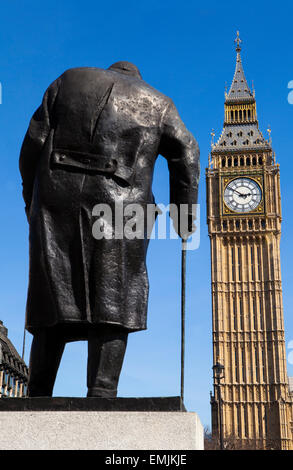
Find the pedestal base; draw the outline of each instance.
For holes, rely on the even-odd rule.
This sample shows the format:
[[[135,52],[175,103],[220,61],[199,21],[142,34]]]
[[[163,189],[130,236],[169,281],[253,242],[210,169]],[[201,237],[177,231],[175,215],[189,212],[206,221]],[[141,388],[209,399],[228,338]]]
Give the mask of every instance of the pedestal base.
[[[56,397],[52,398],[0,398],[0,419],[2,432],[0,434],[0,450],[203,450],[203,428],[196,413],[192,412],[186,412],[180,397],[128,398],[107,399],[101,398],[77,398]]]
[[[85,411],[81,412],[75,411],[65,412],[61,411],[13,412],[1,412],[0,417],[1,421],[0,450],[203,450],[203,428],[196,413],[190,412],[104,412]]]

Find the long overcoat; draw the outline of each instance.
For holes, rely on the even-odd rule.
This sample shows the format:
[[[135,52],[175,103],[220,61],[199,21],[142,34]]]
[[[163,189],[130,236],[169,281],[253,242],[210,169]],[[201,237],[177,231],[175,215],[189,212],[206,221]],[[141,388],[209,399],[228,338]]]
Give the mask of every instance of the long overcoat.
[[[93,206],[103,203],[113,207],[118,201],[123,204],[138,203],[145,209],[147,204],[153,203],[152,180],[156,158],[160,154],[167,158],[170,175],[170,203],[196,204],[199,172],[199,155],[197,143],[182,122],[172,101],[143,81],[138,74],[132,74],[122,69],[77,68],[68,70],[49,86],[39,107],[32,118],[22,146],[20,157],[20,170],[23,182],[23,192],[30,229],[30,266],[26,318],[26,328],[33,333],[39,328],[57,325],[74,326],[76,333],[74,339],[85,339],[88,326],[108,323],[126,328],[129,332],[146,329],[148,290],[148,279],[146,267],[147,237],[140,239],[96,239],[93,235],[93,225],[97,218],[93,216]]]

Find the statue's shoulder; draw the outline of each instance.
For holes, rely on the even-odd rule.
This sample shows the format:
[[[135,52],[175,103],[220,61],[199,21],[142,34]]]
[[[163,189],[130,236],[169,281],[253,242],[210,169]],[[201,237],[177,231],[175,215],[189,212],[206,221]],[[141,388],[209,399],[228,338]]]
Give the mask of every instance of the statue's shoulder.
[[[78,67],[67,69],[59,78],[59,79],[69,85],[72,84],[84,83],[90,80],[98,80],[107,83],[108,81],[112,81],[118,85],[119,83],[118,89],[122,90],[127,94],[138,95],[142,98],[144,97],[152,100],[156,103],[159,103],[164,107],[168,106],[172,101],[170,98],[150,85],[142,79],[136,77],[130,76],[107,69],[98,68],[96,67]]]
[[[146,100],[150,101],[155,107],[159,105],[161,109],[168,106],[172,101],[169,97],[165,95],[161,92],[142,79],[134,77],[128,77],[121,74],[121,80],[126,83],[129,88],[129,92],[133,95],[137,94],[141,101]]]
[[[64,72],[60,77],[60,79],[69,79],[78,76],[82,77],[86,77],[96,75],[94,76],[101,75],[105,75],[106,71],[105,69],[94,67],[74,67],[76,68],[71,68],[64,71]]]

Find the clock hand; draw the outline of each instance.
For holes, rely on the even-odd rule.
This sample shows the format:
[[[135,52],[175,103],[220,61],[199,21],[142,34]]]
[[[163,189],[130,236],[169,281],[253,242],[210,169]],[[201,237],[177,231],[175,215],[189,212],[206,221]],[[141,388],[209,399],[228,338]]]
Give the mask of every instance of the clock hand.
[[[245,194],[238,192],[240,191],[234,190],[232,191],[236,192],[240,197],[247,199],[246,198],[252,194],[250,193]]]
[[[232,191],[236,192],[240,197],[246,197],[246,195],[239,192],[240,191],[234,190]]]

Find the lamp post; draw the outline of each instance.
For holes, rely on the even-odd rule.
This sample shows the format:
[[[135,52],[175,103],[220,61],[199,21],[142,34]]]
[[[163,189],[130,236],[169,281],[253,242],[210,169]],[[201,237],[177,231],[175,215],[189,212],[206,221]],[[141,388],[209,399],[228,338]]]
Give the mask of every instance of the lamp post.
[[[219,409],[219,425],[220,445],[220,450],[224,450],[223,436],[222,415],[222,408],[221,387],[221,381],[224,377],[224,367],[218,360],[215,365],[213,367],[213,377],[216,382],[218,389]]]

